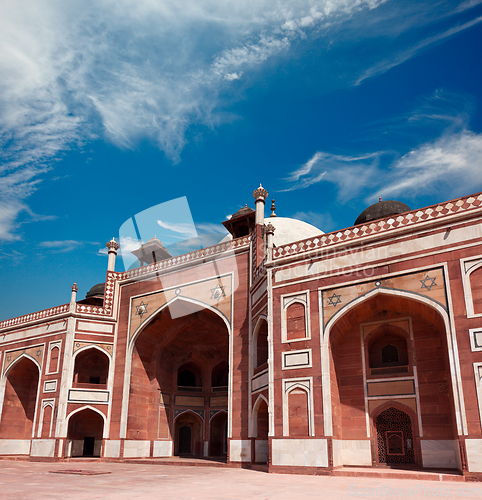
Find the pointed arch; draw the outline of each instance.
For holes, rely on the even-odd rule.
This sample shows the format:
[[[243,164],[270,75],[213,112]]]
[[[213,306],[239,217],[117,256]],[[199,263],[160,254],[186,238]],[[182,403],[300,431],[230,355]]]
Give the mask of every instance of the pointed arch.
[[[261,363],[259,348],[259,335],[260,331],[264,324],[268,325],[267,316],[262,314],[257,318],[253,332],[251,342],[251,352],[253,372],[260,366],[262,366],[268,359],[268,349],[266,349],[266,361],[263,356],[263,362]],[[267,340],[267,330],[266,332],[266,342]]]
[[[259,394],[253,406],[252,413],[252,417],[251,421],[252,423],[251,436],[254,437],[258,437],[258,412],[260,407],[263,402],[265,403],[268,409],[269,405],[267,398],[263,395]]]
[[[27,353],[23,353],[11,363],[5,371],[3,375],[4,377],[8,377],[8,374],[13,367],[20,361],[24,358],[26,358],[34,362],[34,363],[37,367],[39,371],[39,377],[41,374],[41,366],[39,362],[34,357]]]
[[[448,351],[449,363],[457,429],[459,434],[468,435],[467,424],[463,394],[455,326],[445,307],[435,300],[418,293],[381,287],[372,290],[360,296],[346,304],[331,317],[325,326],[321,325],[323,332],[321,351],[322,351],[322,388],[324,415],[324,430],[326,436],[333,436],[331,389],[330,360],[329,348],[331,332],[340,319],[354,309],[367,301],[379,296],[403,298],[409,301],[414,301],[424,305],[435,311],[442,322],[445,332]]]
[[[219,316],[224,322],[227,328],[229,336],[231,336],[231,324],[228,318],[220,311],[216,308],[202,301],[188,297],[181,296],[179,295],[169,300],[157,309],[140,325],[137,328],[131,336],[128,343],[129,349],[131,353],[138,337],[145,328],[150,325],[157,315],[170,306],[171,306],[177,302],[186,302],[201,307],[201,309],[207,309]]]
[[[104,424],[106,423],[107,417],[98,409],[90,405],[86,405],[72,411],[66,418],[67,425],[69,422],[71,417],[75,415],[76,414],[88,409],[92,410],[102,416],[103,420],[104,420]]]

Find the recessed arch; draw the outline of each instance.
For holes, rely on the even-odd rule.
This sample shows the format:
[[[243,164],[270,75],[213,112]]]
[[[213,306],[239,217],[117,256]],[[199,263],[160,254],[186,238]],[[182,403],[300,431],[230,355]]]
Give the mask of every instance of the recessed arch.
[[[168,301],[157,309],[140,325],[137,328],[131,336],[128,344],[130,352],[132,353],[133,348],[137,339],[142,331],[149,326],[159,313],[177,302],[186,302],[198,306],[202,309],[207,309],[219,316],[224,322],[228,331],[229,336],[231,336],[231,324],[228,318],[220,311],[214,307],[202,301],[188,297],[178,296]]]
[[[268,409],[269,405],[267,398],[263,395],[259,394],[253,406],[252,413],[252,417],[251,421],[252,423],[251,436],[253,437],[257,437],[258,435],[258,412],[260,407],[262,403],[265,403]]]
[[[252,358],[252,363],[253,371],[267,363],[268,359],[268,327],[267,316],[263,314],[258,317],[253,332],[251,344]],[[266,332],[263,332],[263,339],[260,338],[260,330],[266,326]]]
[[[102,443],[107,433],[106,416],[98,409],[90,405],[86,405],[72,411],[66,418],[67,436],[67,456],[92,456],[100,457],[102,453]]]
[[[448,362],[453,399],[455,409],[454,416],[457,428],[458,434],[467,434],[467,425],[460,372],[460,365],[458,357],[458,351],[454,324],[447,311],[440,303],[423,295],[408,291],[383,288],[377,288],[351,301],[333,315],[325,326],[322,342],[322,383],[323,407],[330,409],[325,413],[324,426],[326,436],[333,436],[333,430],[330,361],[330,343],[334,328],[348,322],[340,323],[341,319],[366,302],[378,298],[386,298],[390,310],[401,313],[417,315],[434,325],[446,339]],[[369,317],[368,312],[371,308],[367,308],[367,318]]]
[[[108,380],[111,359],[105,350],[94,345],[90,345],[77,351],[73,358],[74,373],[73,374],[73,387],[80,387],[85,384],[106,388]]]
[[[29,360],[34,362],[34,363],[37,367],[39,371],[39,377],[41,373],[41,366],[39,362],[32,356],[27,353],[23,353],[11,363],[5,371],[4,373],[4,377],[7,377],[11,369],[20,361],[24,358],[26,358]]]
[[[177,414],[174,418],[173,422],[174,422],[182,415],[186,413],[190,413],[194,415],[203,421],[204,421],[204,417],[192,410],[188,409],[184,410],[183,410]]]

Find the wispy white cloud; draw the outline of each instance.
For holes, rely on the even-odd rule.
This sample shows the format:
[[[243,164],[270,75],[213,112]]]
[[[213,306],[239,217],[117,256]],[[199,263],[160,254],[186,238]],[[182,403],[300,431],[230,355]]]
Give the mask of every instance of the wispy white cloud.
[[[38,243],[38,247],[48,250],[53,253],[63,253],[70,252],[86,245],[99,245],[95,242],[88,242],[73,240],[52,240],[50,241],[43,241]]]
[[[456,111],[455,106],[466,107],[463,97],[438,91],[412,113],[404,117],[405,125],[407,129],[419,126],[420,122],[437,122],[442,128],[441,134],[434,138],[412,148],[403,154],[393,151],[381,151],[360,155],[337,155],[325,152],[318,152],[303,165],[293,171],[285,181],[290,184],[284,191],[303,189],[321,182],[329,182],[337,186],[338,201],[345,202],[359,198],[363,193],[365,203],[373,202],[380,196],[387,198],[395,197],[410,198],[438,193],[449,198],[482,190],[482,135],[471,131],[468,126],[468,116],[464,109]]]
[[[291,191],[305,188],[322,181],[333,183],[338,186],[338,195],[340,199],[346,200],[357,196],[360,191],[364,190],[378,171],[379,161],[384,152],[378,152],[356,156],[338,155],[325,152],[318,152],[303,165],[291,173],[286,180],[292,185],[280,191]]]
[[[365,80],[382,74],[414,57],[430,46],[438,43],[458,33],[478,24],[482,21],[482,16],[458,26],[456,26],[436,35],[427,38],[411,47],[400,52],[389,59],[384,60],[376,64],[363,72],[361,76],[357,80],[355,85],[359,85]]]
[[[133,148],[141,138],[151,140],[174,162],[178,161],[192,124],[213,127],[224,120],[222,94],[239,85],[239,81],[278,55],[287,54],[295,42],[312,36],[322,37],[327,30],[375,9],[388,0],[224,0],[188,0],[181,2],[142,0],[115,0],[73,2],[18,0],[0,3],[0,143],[2,151],[0,195],[0,239],[16,239],[19,214],[28,209],[26,200],[38,187],[39,181],[47,176],[59,154],[96,136],[106,138],[120,147]]]

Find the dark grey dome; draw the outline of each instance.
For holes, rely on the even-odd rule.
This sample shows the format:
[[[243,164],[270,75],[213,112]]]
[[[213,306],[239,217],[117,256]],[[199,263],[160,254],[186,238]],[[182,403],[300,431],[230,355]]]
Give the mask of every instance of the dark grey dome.
[[[381,219],[387,217],[407,212],[411,210],[406,204],[395,200],[384,200],[374,204],[365,209],[358,217],[353,225],[357,225]]]
[[[96,297],[104,297],[105,289],[105,283],[100,283],[95,285],[88,291],[86,295],[86,300],[87,298]]]

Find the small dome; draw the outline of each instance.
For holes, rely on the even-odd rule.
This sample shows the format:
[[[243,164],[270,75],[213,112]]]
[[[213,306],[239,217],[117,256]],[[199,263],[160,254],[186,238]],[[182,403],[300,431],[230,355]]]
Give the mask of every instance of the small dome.
[[[96,297],[104,297],[105,289],[105,283],[100,283],[95,285],[88,291],[86,295],[86,300],[87,298]]]
[[[395,200],[384,200],[374,204],[365,209],[357,218],[354,224],[355,225],[366,223],[407,212],[411,210],[406,204]]]

